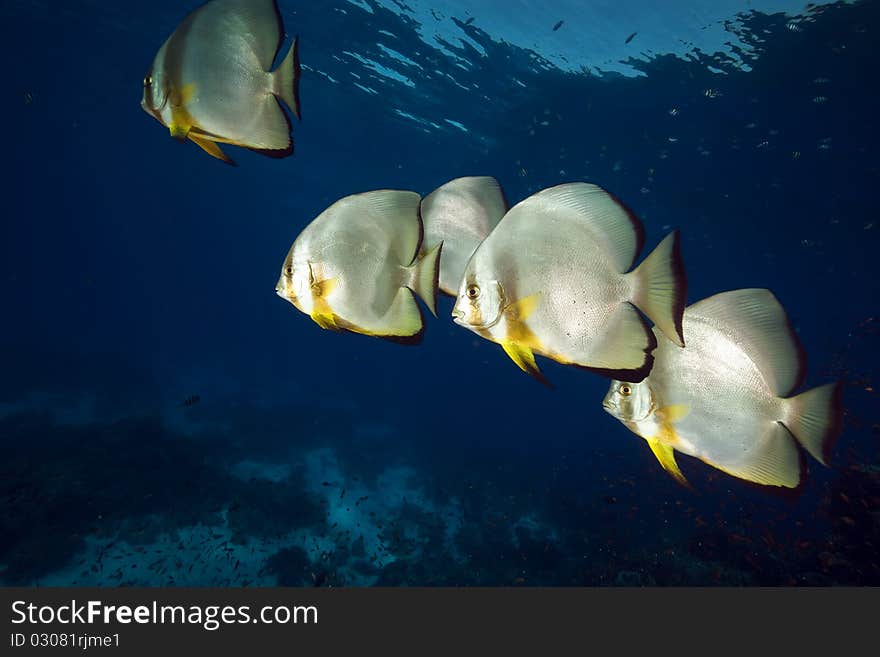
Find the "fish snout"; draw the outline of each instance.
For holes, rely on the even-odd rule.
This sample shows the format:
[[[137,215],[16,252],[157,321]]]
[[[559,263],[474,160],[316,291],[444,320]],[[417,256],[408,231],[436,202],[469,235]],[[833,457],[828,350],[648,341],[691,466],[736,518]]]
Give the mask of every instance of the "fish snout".
[[[454,322],[458,324],[463,324],[465,319],[465,314],[463,310],[454,307],[451,314]]]

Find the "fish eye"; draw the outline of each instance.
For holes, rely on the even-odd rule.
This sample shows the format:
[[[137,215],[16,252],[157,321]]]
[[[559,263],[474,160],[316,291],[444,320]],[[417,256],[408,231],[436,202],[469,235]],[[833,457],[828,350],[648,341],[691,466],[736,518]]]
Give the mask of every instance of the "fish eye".
[[[149,75],[145,77],[143,81],[144,87],[148,87],[152,85],[153,81],[152,77],[153,76]]]
[[[631,386],[625,384],[620,386],[618,390],[619,390],[620,394],[627,397],[631,395],[632,394],[632,390]]]
[[[466,288],[466,293],[469,299],[476,299],[480,293],[480,288],[476,285],[471,285]]]
[[[293,271],[292,266],[286,266],[285,273],[288,277],[292,276]]]

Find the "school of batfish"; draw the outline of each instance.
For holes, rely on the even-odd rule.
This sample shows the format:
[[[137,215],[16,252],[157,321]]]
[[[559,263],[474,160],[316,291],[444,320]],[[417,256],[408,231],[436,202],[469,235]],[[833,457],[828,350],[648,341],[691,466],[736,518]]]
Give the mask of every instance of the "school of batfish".
[[[781,304],[766,288],[722,292],[686,307],[687,287],[678,231],[671,232],[637,265],[645,237],[641,221],[619,200],[595,183],[571,182],[540,190],[511,207],[494,177],[457,177],[424,197],[414,191],[382,189],[342,197],[314,218],[294,240],[282,264],[275,292],[323,328],[413,343],[420,342],[425,323],[417,298],[435,315],[438,291],[454,297],[453,322],[497,344],[519,368],[546,384],[535,355],[613,379],[602,407],[648,444],[662,466],[683,485],[689,485],[674,459],[678,450],[733,476],[767,486],[795,488],[802,483],[804,464],[798,445],[824,465],[842,428],[841,384],[832,383],[798,393],[806,372],[803,352]],[[233,163],[217,144],[237,145],[275,157],[292,154],[291,125],[281,103],[299,118],[297,39],[274,71],[270,70],[284,40],[284,26],[275,0],[211,0],[189,14],[161,47],[144,82],[142,107],[181,141],[191,140],[212,156]]]

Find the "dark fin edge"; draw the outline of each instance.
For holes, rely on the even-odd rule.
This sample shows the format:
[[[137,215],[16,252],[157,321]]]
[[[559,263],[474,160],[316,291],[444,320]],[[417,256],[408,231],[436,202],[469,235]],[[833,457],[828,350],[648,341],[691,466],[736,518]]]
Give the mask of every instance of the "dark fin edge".
[[[302,118],[301,103],[300,97],[299,86],[301,75],[301,67],[298,49],[298,35],[295,35],[292,46],[293,50],[294,68],[294,76],[293,93],[296,106],[294,113],[297,119],[301,122]]]
[[[779,397],[789,397],[793,395],[794,391],[798,389],[802,386],[806,379],[808,360],[807,354],[799,338],[789,315],[785,308],[776,296],[771,290],[767,290],[780,306],[783,315],[785,319],[786,327],[791,341],[795,348],[798,362],[798,370],[793,384],[789,390],[779,392]]]
[[[275,62],[285,39],[285,30],[283,18],[277,0],[273,0],[273,7],[279,29],[279,38],[274,52],[272,65]]]
[[[387,341],[406,346],[416,346],[422,343],[424,336],[426,325],[424,311],[422,306],[419,302],[417,296],[413,291],[406,288],[410,293],[417,308],[420,316],[421,328],[417,333],[410,336],[384,335],[379,335],[373,336]]]
[[[625,271],[630,271],[638,260],[644,246],[646,237],[643,223],[636,213],[630,207],[614,194],[603,187],[602,188],[611,198],[615,202],[625,211],[636,233],[637,241],[633,260]]]
[[[645,359],[643,363],[639,368],[633,369],[612,369],[587,366],[573,363],[576,368],[592,372],[611,379],[633,383],[640,383],[649,375],[654,363],[654,358],[653,353],[658,344],[656,336],[641,313],[636,313],[640,320],[649,339],[649,345],[644,349]]]
[[[505,215],[509,211],[511,206],[509,200],[505,191],[503,187],[500,182],[496,178],[496,182],[498,182],[498,185],[505,211]]]
[[[438,247],[438,252],[435,260],[432,277],[435,282],[433,288],[432,311],[433,316],[437,319],[439,293],[440,291],[439,280],[440,266],[442,257],[442,253],[444,244],[442,239]]]
[[[294,35],[292,45],[293,52],[294,76],[293,92],[296,108],[293,112],[297,119],[301,121],[301,107],[299,91],[299,82],[301,75],[301,68],[298,51],[298,35]],[[274,65],[286,37],[283,18],[279,8],[277,0],[273,0],[273,6],[279,26],[279,40],[276,46],[273,61]]]
[[[824,461],[830,468],[832,453],[843,430],[844,415],[843,398],[843,381],[837,380],[834,385],[834,390],[832,394],[831,407],[832,421],[822,440],[822,453]]]
[[[551,390],[556,390],[555,385],[550,382],[543,373],[537,367],[533,370],[529,369],[526,373],[542,384],[546,387]]]
[[[787,427],[785,427],[790,438],[795,444],[798,456],[800,479],[797,486],[792,488],[762,484],[737,477],[721,471],[723,474],[744,484],[748,487],[761,492],[789,502],[795,502],[800,498],[805,489],[809,471],[809,463],[806,456],[806,451]]]
[[[289,117],[284,108],[283,104],[278,98],[273,96],[283,116],[288,128],[288,133],[290,140],[289,146],[284,149],[264,149],[245,147],[254,152],[275,159],[281,159],[289,156],[294,153],[294,142],[292,134],[293,127]]]
[[[676,228],[673,232],[674,237],[671,261],[676,285],[673,306],[673,316],[676,332],[683,345],[686,345],[686,341],[683,331],[683,315],[686,307],[688,286],[688,280],[686,271],[681,253],[681,232]]]

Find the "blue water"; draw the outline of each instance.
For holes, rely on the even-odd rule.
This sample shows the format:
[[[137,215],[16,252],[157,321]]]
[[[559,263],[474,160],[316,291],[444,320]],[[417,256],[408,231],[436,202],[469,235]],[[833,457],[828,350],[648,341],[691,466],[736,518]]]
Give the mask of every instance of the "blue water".
[[[190,7],[173,0],[142,2],[11,0],[0,7],[0,30],[9,58],[2,85],[5,153],[3,233],[0,256],[4,319],[0,325],[0,582],[9,585],[880,585],[880,421],[877,401],[880,310],[878,306],[880,94],[875,83],[880,2],[829,3],[800,14],[764,13],[756,6],[733,2],[726,45],[689,44],[641,20],[635,0],[593,27],[573,2],[550,6],[541,25],[517,10],[501,11],[491,3],[425,3],[280,0],[287,33],[300,36],[302,122],[294,122],[295,155],[279,161],[230,146],[237,169],[213,160],[192,144],[181,145],[140,108],[141,82],[157,49]],[[346,194],[387,187],[427,192],[462,175],[494,175],[512,203],[544,187],[573,180],[596,182],[626,201],[643,220],[650,249],[672,228],[680,228],[691,303],[725,289],[768,286],[784,304],[809,356],[808,386],[844,379],[845,426],[829,469],[810,460],[807,481],[797,496],[775,495],[680,455],[679,464],[697,492],[685,490],[663,471],[644,443],[600,408],[608,380],[542,360],[552,391],[520,372],[499,348],[450,322],[451,299],[443,298],[418,347],[322,330],[273,293],[281,262],[299,231],[329,204]],[[664,20],[693,36],[705,28],[698,13],[666,11]],[[619,54],[591,61],[591,43]]]

